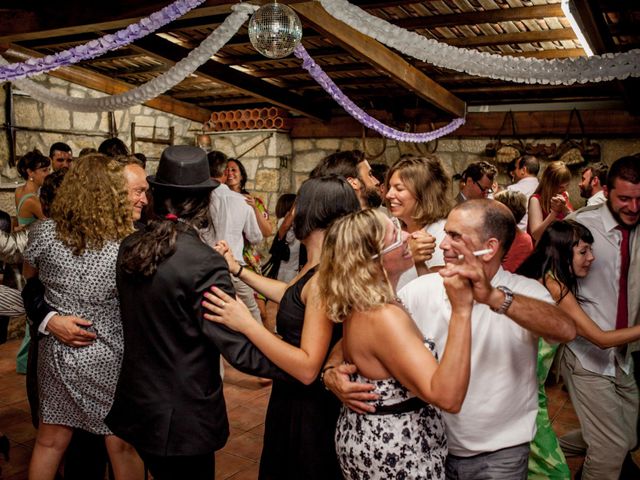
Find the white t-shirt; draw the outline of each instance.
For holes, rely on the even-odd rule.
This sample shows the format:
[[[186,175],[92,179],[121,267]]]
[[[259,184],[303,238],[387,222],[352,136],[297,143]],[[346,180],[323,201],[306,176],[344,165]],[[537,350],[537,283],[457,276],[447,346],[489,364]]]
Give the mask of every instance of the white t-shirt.
[[[444,254],[442,249],[440,249],[440,244],[446,235],[444,228],[447,219],[442,219],[424,227],[424,230],[435,238],[436,248],[430,260],[425,262],[428,268],[431,268],[445,265],[444,258]],[[397,288],[399,290],[413,280],[419,276],[414,265],[409,270],[405,271],[400,277]]]
[[[489,452],[530,442],[535,434],[535,421],[538,409],[537,380],[536,376],[538,339],[536,335],[524,329],[505,315],[496,314],[485,304],[474,304],[472,319],[471,370],[468,391],[460,412],[456,414],[443,413],[446,427],[449,451],[453,455],[466,457]],[[451,309],[441,276],[437,273],[419,277],[399,292],[400,297],[424,336],[433,339],[440,356],[444,353],[448,332]],[[506,286],[516,293],[553,303],[551,296],[543,286],[534,280],[510,273],[500,268],[491,281],[492,286]]]

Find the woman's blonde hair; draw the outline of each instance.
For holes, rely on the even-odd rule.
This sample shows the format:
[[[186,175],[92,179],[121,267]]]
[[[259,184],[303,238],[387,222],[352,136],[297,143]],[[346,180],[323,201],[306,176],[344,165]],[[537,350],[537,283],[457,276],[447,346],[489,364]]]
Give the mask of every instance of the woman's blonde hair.
[[[57,237],[78,256],[88,249],[100,250],[107,241],[119,241],[133,232],[132,207],[128,198],[128,193],[122,165],[102,154],[89,154],[74,161],[57,192],[56,197],[51,207],[51,217],[56,223]]]
[[[411,214],[413,219],[421,228],[447,217],[451,208],[451,203],[448,192],[451,180],[437,156],[433,155],[426,155],[421,157],[411,156],[401,158],[391,167],[386,177],[385,184],[388,192],[391,176],[396,172],[409,191],[416,199],[415,211]]]
[[[394,299],[395,295],[382,264],[382,257],[372,258],[380,254],[383,248],[386,229],[386,217],[376,210],[366,209],[345,216],[335,221],[326,232],[319,270],[319,286],[321,296],[325,304],[328,317],[335,322],[341,322],[354,312],[370,310],[388,303]]]
[[[569,182],[571,179],[571,172],[563,161],[554,161],[549,163],[543,172],[540,182],[535,192],[536,194],[540,195],[540,201],[542,208],[545,212],[550,212],[551,198],[556,194],[555,192],[561,184]]]

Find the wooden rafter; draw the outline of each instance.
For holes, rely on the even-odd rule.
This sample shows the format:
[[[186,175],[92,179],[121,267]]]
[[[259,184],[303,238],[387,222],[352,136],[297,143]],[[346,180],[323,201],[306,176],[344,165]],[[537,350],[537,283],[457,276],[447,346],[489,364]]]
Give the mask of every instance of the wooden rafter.
[[[528,7],[522,7],[495,9],[487,10],[476,12],[466,12],[451,14],[429,16],[427,17],[414,17],[392,20],[391,23],[404,28],[413,29],[444,27],[450,27],[462,25],[474,25],[486,23],[494,23],[508,21],[515,21],[540,18],[557,17],[563,17],[564,15],[559,3],[557,4],[543,5]]]
[[[315,119],[326,120],[329,116],[329,111],[309,104],[300,96],[275,86],[225,65],[209,60],[197,69],[197,73],[219,84],[225,85],[233,89],[254,97],[259,101],[272,103],[286,109]],[[154,35],[146,37],[136,42],[133,48],[144,52],[150,56],[169,64],[175,64],[188,54],[189,50]]]
[[[591,137],[605,136],[626,137],[640,137],[640,124],[635,117],[624,111],[608,111],[586,110],[580,112],[585,126],[585,132]],[[518,134],[524,137],[540,136],[557,137],[563,137],[566,133],[566,126],[569,120],[570,111],[546,111],[542,112],[513,112],[518,128]],[[323,124],[307,119],[294,119],[291,138],[359,137],[362,133],[362,126],[356,121],[350,117],[342,116],[332,120],[331,124]],[[505,116],[505,112],[491,112],[487,113],[468,113],[466,123],[452,134],[452,136],[471,137],[493,137],[500,128]],[[393,121],[392,115],[386,111],[370,111],[371,115],[386,123]],[[416,131],[430,131],[433,127],[427,120],[416,125]],[[438,123],[435,128],[440,127],[444,123]],[[408,112],[411,118],[412,112]]]
[[[92,89],[112,95],[126,92],[134,88],[135,86],[119,80],[78,67],[62,67],[48,73],[49,75]],[[210,116],[210,111],[172,98],[165,95],[161,95],[144,103],[146,106],[198,122],[206,122]],[[23,61],[30,57],[40,57],[39,53],[20,47],[15,46],[4,53],[11,61]]]
[[[75,34],[85,32],[116,30],[127,26],[159,10],[169,3],[165,0],[157,1],[129,0],[114,0],[104,3],[93,3],[89,9],[85,0],[60,0],[58,1],[43,2],[37,11],[29,12],[29,20],[22,24],[8,15],[0,15],[0,43],[9,43],[27,40]],[[236,2],[225,0],[207,0],[203,6],[189,12],[182,18],[186,19],[216,15],[228,14],[231,6]]]
[[[590,44],[595,54],[603,54],[609,52],[614,52],[618,50],[608,30],[602,15],[598,13],[596,0],[573,0],[577,10],[579,18],[583,28],[583,32],[587,40]],[[640,113],[640,81],[636,78],[630,78],[616,82],[619,90],[623,96],[629,110],[637,114]]]
[[[313,28],[331,36],[338,43],[349,52],[374,66],[377,69],[386,73],[397,83],[403,86],[442,110],[456,117],[462,117],[465,113],[465,106],[464,102],[412,66],[401,57],[386,47],[332,17],[315,1],[291,5]]]
[[[572,40],[576,39],[576,35],[571,28],[560,28],[556,29],[537,31],[531,31],[508,33],[504,33],[493,35],[481,35],[470,37],[453,38],[443,39],[441,41],[454,46],[467,48],[472,47],[490,46],[510,44],[516,44],[557,41],[564,40]]]

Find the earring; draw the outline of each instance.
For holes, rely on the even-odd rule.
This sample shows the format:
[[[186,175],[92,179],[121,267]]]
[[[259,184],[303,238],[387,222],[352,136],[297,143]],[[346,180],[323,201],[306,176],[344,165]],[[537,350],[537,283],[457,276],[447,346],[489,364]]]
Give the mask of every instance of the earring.
[[[30,177],[29,180],[32,181],[34,180],[33,177]]]

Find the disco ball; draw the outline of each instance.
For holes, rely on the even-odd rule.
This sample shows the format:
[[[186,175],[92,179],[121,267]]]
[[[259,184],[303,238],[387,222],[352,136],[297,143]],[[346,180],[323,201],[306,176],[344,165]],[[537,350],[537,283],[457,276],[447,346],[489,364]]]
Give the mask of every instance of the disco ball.
[[[248,30],[250,40],[255,49],[260,53],[269,58],[282,58],[290,55],[300,42],[302,37],[302,25],[296,13],[288,6],[276,3],[270,3],[259,8],[250,19]]]

